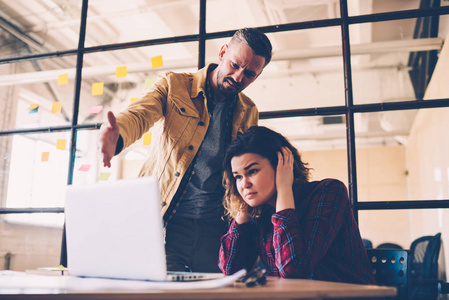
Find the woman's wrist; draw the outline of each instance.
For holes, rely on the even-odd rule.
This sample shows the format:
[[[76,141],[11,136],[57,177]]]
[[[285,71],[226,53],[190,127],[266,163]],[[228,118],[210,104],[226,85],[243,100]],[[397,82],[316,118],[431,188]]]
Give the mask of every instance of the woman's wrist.
[[[243,213],[239,212],[235,218],[236,223],[239,225],[246,223],[248,223],[250,220],[250,218],[248,214],[247,213]]]
[[[289,189],[284,189],[278,190],[277,196],[276,207],[276,212],[278,212],[287,209],[295,209],[295,206],[293,192],[291,188]]]

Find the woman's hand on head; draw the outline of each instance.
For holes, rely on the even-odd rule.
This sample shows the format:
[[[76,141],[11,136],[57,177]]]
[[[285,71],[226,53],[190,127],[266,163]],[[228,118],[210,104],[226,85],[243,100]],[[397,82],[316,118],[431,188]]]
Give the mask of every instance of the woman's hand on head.
[[[295,208],[294,201],[293,192],[294,172],[293,174],[294,156],[289,148],[285,147],[282,147],[281,152],[278,152],[278,164],[276,170],[276,188],[277,192],[276,207],[276,211],[280,211],[286,209]]]
[[[282,153],[278,151],[278,164],[276,170],[276,185],[277,191],[284,189],[291,189],[293,184],[294,178],[293,171],[294,157],[291,151],[286,147],[282,147]]]
[[[235,222],[236,220],[237,224],[241,224],[246,223],[250,221],[250,216],[248,213],[247,208],[248,210],[248,205],[245,203],[241,203],[239,211],[237,214],[236,218],[235,216]]]

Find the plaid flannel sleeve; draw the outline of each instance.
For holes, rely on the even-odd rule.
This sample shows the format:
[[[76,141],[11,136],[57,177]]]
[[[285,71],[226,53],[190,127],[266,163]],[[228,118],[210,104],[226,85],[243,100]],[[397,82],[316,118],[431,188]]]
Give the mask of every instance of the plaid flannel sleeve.
[[[253,237],[251,233],[253,224],[247,223],[238,225],[234,219],[226,235],[221,238],[221,246],[219,256],[219,267],[225,275],[230,275],[242,269],[251,270],[257,259],[257,251],[253,241]]]
[[[298,278],[312,278],[314,266],[319,263],[336,237],[342,225],[347,212],[348,197],[346,188],[343,183],[336,180],[325,181],[312,195],[305,216],[300,225],[297,213],[295,209],[287,209],[276,213],[272,215],[272,222],[274,227],[273,240],[273,244],[275,252],[276,265],[281,276],[287,278],[291,277]]]

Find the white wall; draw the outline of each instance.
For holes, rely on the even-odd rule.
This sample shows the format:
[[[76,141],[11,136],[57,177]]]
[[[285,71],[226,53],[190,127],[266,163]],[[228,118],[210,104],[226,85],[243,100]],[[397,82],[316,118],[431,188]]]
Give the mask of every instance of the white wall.
[[[406,153],[406,161],[409,172],[410,188],[410,199],[449,199],[449,108],[442,109],[424,109],[419,111],[412,128]],[[418,236],[441,232],[443,241],[447,249],[449,244],[449,209],[439,209],[412,212],[414,222],[410,226],[411,234]],[[449,70],[449,46],[446,42],[439,55],[438,62],[426,92],[425,99],[449,98],[449,86],[448,82]],[[447,269],[449,269],[448,251],[446,250],[446,257]]]

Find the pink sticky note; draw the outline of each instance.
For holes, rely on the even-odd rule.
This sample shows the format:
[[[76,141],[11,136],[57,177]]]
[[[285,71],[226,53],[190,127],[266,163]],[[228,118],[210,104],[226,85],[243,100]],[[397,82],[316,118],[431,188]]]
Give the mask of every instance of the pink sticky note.
[[[104,107],[100,105],[98,106],[92,106],[89,112],[91,114],[97,114],[101,112],[102,112],[103,108]]]
[[[83,164],[83,166],[82,164],[78,170],[79,171],[85,171],[85,172],[89,171],[89,170],[91,166],[88,164]]]

